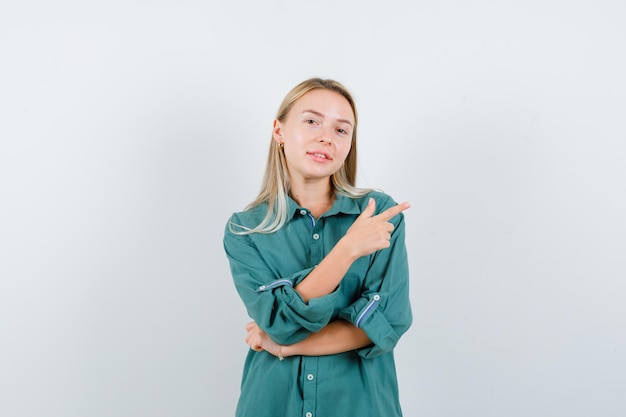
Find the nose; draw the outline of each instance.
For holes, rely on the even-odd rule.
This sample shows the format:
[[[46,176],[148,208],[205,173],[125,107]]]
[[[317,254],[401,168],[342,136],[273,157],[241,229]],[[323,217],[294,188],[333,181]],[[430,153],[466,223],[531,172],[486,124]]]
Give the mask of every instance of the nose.
[[[320,131],[320,135],[318,139],[321,143],[325,143],[332,144],[332,137],[331,132],[332,134],[332,129],[330,128],[325,128]]]

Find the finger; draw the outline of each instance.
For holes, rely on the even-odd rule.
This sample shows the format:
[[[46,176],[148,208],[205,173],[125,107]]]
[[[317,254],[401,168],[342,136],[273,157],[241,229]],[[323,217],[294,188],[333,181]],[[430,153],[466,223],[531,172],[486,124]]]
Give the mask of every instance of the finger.
[[[253,321],[248,323],[247,323],[245,327],[247,331],[251,331],[249,330],[253,328],[256,326],[256,323]]]
[[[395,216],[399,214],[410,207],[410,203],[404,202],[406,203],[401,203],[391,207],[378,215],[379,218],[385,221],[389,220]]]
[[[262,339],[257,335],[259,334],[249,334],[249,336],[247,339],[247,343],[250,347],[252,349],[256,351],[261,351],[263,350],[262,343]]]
[[[246,339],[246,343],[251,346],[253,346],[258,343],[256,341],[256,337],[253,333],[249,333]]]
[[[364,217],[368,218],[371,217],[375,213],[376,203],[374,199],[370,197],[370,198],[366,207],[362,212],[359,217]]]
[[[258,344],[254,337],[249,337],[247,338],[246,339],[246,344],[252,348],[254,349],[255,346],[258,346]]]

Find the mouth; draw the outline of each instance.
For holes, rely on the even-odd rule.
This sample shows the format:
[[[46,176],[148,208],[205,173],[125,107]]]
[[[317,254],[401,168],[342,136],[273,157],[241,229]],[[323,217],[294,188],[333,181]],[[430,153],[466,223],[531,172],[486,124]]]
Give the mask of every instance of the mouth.
[[[329,155],[325,153],[315,152],[309,152],[308,154],[312,156],[317,159],[326,160],[332,160],[332,159]]]

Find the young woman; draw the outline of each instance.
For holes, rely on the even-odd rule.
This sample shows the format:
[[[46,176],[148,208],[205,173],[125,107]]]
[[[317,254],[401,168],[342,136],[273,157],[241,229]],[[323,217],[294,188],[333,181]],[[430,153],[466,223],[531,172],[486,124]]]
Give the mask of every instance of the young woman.
[[[408,288],[409,282],[403,212],[409,203],[397,204],[383,192],[355,188],[357,113],[351,94],[339,82],[315,78],[299,83],[285,98],[275,119],[266,170],[260,194],[243,212],[233,214],[226,227],[224,245],[236,287],[253,321],[247,325],[246,343],[251,347],[245,363],[237,416],[272,417],[392,417],[401,416],[393,351],[396,343],[412,322]]]

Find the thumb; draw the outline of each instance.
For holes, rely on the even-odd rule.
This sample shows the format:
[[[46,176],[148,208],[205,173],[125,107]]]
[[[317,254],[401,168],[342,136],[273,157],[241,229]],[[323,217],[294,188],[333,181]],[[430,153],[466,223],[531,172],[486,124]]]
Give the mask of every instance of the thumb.
[[[367,218],[372,217],[374,213],[376,208],[376,204],[374,198],[370,197],[368,203],[366,207],[362,212],[359,217],[363,217]]]

